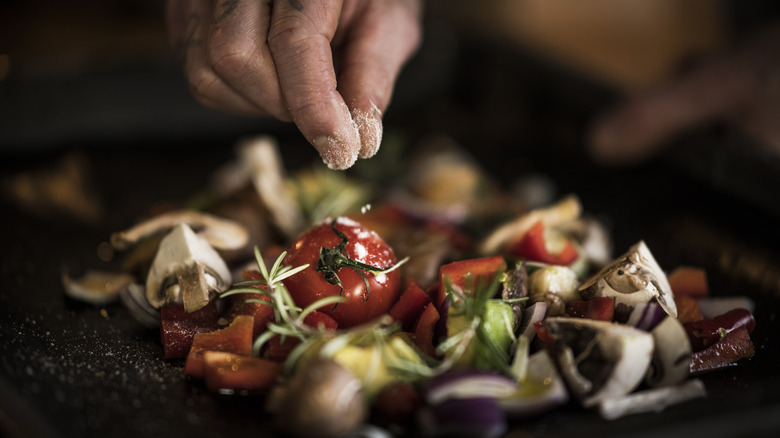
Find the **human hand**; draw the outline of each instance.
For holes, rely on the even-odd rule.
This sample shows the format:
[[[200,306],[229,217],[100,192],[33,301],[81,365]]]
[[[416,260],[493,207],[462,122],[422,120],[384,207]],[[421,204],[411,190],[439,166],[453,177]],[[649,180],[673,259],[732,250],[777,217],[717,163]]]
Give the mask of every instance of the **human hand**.
[[[713,120],[724,121],[752,137],[776,155],[780,155],[780,55],[780,22],[757,35],[738,51],[723,56],[653,91],[630,99],[610,114],[597,121],[591,133],[590,141],[591,151],[596,159],[605,163],[619,164],[637,162],[659,152],[665,141],[681,130]]]
[[[194,96],[202,105],[242,114],[268,116],[295,123],[305,137],[319,152],[325,164],[334,169],[347,169],[358,159],[372,157],[379,150],[382,134],[382,115],[390,101],[395,81],[402,66],[416,50],[421,38],[421,0],[170,0],[167,7],[167,19],[171,41],[181,59]],[[338,81],[333,55],[338,61]]]

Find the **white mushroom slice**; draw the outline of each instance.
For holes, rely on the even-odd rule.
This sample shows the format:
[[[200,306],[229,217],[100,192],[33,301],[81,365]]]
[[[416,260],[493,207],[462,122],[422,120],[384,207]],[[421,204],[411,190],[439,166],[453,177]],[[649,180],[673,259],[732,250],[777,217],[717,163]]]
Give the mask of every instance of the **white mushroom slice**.
[[[654,338],[655,348],[652,362],[645,380],[649,386],[668,386],[677,384],[688,378],[691,358],[691,346],[685,329],[677,318],[665,317],[651,332]]]
[[[551,351],[562,377],[584,407],[592,407],[607,399],[622,396],[629,393],[640,384],[645,375],[651,360],[654,344],[653,336],[639,329],[615,323],[577,318],[550,317],[544,321],[543,326],[553,339]]]
[[[205,239],[196,235],[188,225],[180,224],[161,240],[159,248],[147,277],[146,290],[147,299],[154,308],[161,308],[165,303],[182,302],[187,312],[192,312],[206,305],[214,294],[222,291],[231,281],[230,271],[220,256]]]
[[[276,143],[270,136],[262,136],[243,141],[238,148],[238,152],[242,161],[249,170],[250,178],[261,201],[268,209],[276,226],[286,235],[291,238],[299,234],[304,225],[303,217],[300,208],[288,191],[285,182],[284,170]]]
[[[124,231],[112,234],[111,239],[112,246],[118,250],[126,250],[144,238],[158,234],[164,233],[181,224],[186,224],[206,240],[214,248],[222,250],[234,250],[242,247],[248,243],[248,232],[239,224],[233,221],[204,213],[188,210],[181,210],[171,212],[152,218]]]
[[[92,304],[99,305],[111,303],[117,299],[121,290],[129,286],[135,280],[131,275],[124,273],[117,273],[89,270],[82,276],[78,278],[74,278],[64,272],[62,278],[63,286],[67,295],[74,299]]]
[[[502,226],[497,229],[489,236],[485,240],[480,249],[480,253],[485,254],[493,254],[499,252],[507,245],[530,230],[533,225],[540,221],[546,226],[555,226],[576,219],[580,216],[582,208],[579,199],[574,195],[570,195],[550,207],[533,210]]]
[[[702,381],[697,379],[687,381],[676,386],[671,386],[640,391],[618,398],[604,400],[599,406],[599,413],[605,420],[612,420],[633,414],[651,412],[660,412],[669,406],[697,398],[706,397],[707,392]]]
[[[616,301],[616,320],[624,322],[636,304],[649,302],[654,299],[659,303],[666,313],[676,318],[677,310],[672,291],[666,276],[654,258],[644,241],[640,241],[630,248],[628,252],[604,268],[580,287],[579,292],[583,299],[589,299],[599,297],[614,297]]]

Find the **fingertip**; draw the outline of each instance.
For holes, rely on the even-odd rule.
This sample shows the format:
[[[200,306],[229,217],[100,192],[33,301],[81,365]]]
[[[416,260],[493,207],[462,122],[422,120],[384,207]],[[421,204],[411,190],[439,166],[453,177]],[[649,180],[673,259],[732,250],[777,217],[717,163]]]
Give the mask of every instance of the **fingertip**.
[[[372,103],[368,111],[356,107],[352,109],[351,114],[358,131],[361,145],[360,144],[359,158],[365,159],[374,156],[378,151],[380,147],[383,133],[382,114],[380,109]]]
[[[323,135],[316,138],[311,141],[312,144],[319,152],[324,164],[331,169],[336,170],[344,170],[350,168],[357,161],[359,149],[355,145],[344,139],[336,136]]]

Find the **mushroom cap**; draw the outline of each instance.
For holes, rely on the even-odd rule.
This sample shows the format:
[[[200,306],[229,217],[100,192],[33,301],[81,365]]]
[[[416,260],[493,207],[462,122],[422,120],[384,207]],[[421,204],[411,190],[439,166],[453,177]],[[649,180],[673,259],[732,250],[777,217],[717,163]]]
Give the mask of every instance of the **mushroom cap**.
[[[551,317],[545,320],[544,326],[553,339],[552,353],[555,357],[559,371],[571,390],[585,407],[595,406],[605,399],[622,396],[630,392],[637,387],[645,376],[650,363],[654,347],[654,340],[652,335],[644,331],[622,324],[579,318]]]
[[[231,274],[226,264],[205,238],[197,235],[187,224],[181,223],[175,227],[161,241],[148,275],[146,285],[146,294],[148,302],[157,309],[169,302],[183,300],[186,311],[194,311],[208,303],[211,293],[220,291],[231,283]],[[164,285],[172,285],[180,284],[180,292],[174,296],[168,296],[168,290],[163,290]]]
[[[676,318],[677,310],[671,287],[665,274],[643,240],[634,245],[623,255],[605,267],[598,273],[585,282],[579,289],[580,295],[585,299],[601,297],[613,297],[616,301],[616,312],[626,317],[636,304],[657,300],[666,313]],[[617,319],[622,319],[618,314]]]
[[[333,437],[348,433],[354,430],[368,418],[368,406],[361,382],[355,375],[332,359],[318,358],[295,372],[280,403],[277,424],[285,433],[295,437],[308,437],[312,436]]]
[[[165,233],[181,224],[187,225],[201,236],[213,247],[220,250],[235,250],[241,248],[249,242],[249,235],[246,229],[236,222],[205,213],[189,210],[178,210],[163,214],[142,222],[126,230],[114,233],[111,237],[111,245],[118,250],[125,250],[135,245],[144,238]]]

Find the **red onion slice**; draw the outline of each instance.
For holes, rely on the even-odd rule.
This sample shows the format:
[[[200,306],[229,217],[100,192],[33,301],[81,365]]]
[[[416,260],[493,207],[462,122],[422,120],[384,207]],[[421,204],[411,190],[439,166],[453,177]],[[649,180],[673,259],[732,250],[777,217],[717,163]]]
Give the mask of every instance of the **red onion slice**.
[[[484,438],[492,438],[501,436],[507,431],[507,424],[506,419],[500,407],[494,398],[488,397],[460,399],[451,399],[434,406],[427,407],[419,412],[418,421],[423,436],[471,437]]]
[[[465,399],[489,397],[494,398],[504,397],[512,395],[517,390],[517,383],[512,379],[504,375],[492,372],[472,370],[465,370],[446,373],[436,378],[425,391],[425,398],[430,405],[437,405],[452,399]]]
[[[651,331],[664,319],[667,314],[659,304],[652,302],[640,303],[635,306],[628,319],[626,325],[632,326],[645,331]]]

